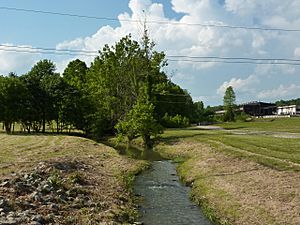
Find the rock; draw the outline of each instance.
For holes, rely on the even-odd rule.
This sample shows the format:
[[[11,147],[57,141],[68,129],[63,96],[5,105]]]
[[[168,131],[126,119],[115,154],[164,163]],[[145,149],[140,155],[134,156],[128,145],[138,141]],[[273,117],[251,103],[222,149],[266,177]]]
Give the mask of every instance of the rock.
[[[29,196],[31,200],[36,201],[42,201],[42,199],[39,193],[35,191],[35,193],[34,191],[31,195],[30,193],[30,196]]]
[[[40,224],[44,224],[45,220],[43,217],[44,216],[39,215],[35,215],[33,216],[32,216],[31,220],[34,221],[38,222]]]
[[[29,224],[32,225],[41,225],[43,224],[37,221],[33,221]]]
[[[16,220],[12,220],[11,219],[7,220],[0,220],[0,225],[18,225]]]
[[[0,186],[3,187],[9,187],[10,183],[9,181],[3,181]]]
[[[2,198],[0,200],[0,209],[2,209],[2,212],[7,212],[10,207],[8,201],[6,199]]]
[[[55,211],[59,209],[58,205],[54,203],[51,203],[48,207],[50,210]]]

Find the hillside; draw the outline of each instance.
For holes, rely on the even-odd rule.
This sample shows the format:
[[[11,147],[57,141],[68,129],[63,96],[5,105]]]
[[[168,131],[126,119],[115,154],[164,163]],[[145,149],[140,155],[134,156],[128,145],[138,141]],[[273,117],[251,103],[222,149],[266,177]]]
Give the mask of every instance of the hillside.
[[[130,189],[128,185],[133,175],[147,164],[143,161],[139,161],[120,156],[114,149],[84,138],[66,136],[30,135],[8,135],[1,133],[0,138],[1,143],[0,160],[0,194],[1,222],[5,221],[11,224],[98,224],[102,221],[104,224],[133,222],[136,214],[132,202]]]

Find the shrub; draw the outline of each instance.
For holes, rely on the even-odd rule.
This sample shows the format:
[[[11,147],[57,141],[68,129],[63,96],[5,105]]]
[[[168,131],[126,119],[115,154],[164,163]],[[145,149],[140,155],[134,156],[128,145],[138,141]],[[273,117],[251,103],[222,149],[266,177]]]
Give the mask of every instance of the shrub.
[[[190,124],[189,119],[183,116],[176,114],[178,115],[173,116],[169,116],[167,112],[162,119],[162,125],[167,128],[181,128],[188,127]]]

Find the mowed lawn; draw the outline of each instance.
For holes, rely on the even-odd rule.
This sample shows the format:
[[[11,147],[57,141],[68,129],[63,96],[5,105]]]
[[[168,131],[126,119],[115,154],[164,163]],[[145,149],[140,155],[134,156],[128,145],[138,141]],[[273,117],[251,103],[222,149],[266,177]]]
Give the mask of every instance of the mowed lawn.
[[[300,133],[300,117],[292,117],[290,118],[265,118],[254,119],[253,121],[249,122],[242,122],[226,123],[220,124],[220,127],[222,127],[229,130],[240,129],[251,130],[260,131],[279,132]]]
[[[206,130],[196,127],[184,129],[169,129],[162,135],[160,144],[156,147],[164,156],[172,158],[182,162],[178,168],[178,172],[184,181],[192,185],[192,198],[201,205],[208,216],[222,224],[300,224],[300,138],[297,134],[300,118],[288,118],[265,122],[267,121],[221,124],[226,130]]]

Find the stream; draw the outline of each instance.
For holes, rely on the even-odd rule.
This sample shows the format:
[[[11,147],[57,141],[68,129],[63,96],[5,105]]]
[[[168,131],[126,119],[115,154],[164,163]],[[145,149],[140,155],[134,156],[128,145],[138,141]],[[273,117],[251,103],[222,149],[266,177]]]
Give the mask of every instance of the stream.
[[[199,207],[189,199],[190,188],[185,186],[178,178],[176,170],[176,164],[172,163],[172,161],[163,159],[158,152],[142,150],[134,147],[131,147],[126,149],[118,149],[121,153],[137,159],[149,160],[151,163],[151,167],[147,170],[138,175],[134,184],[134,192],[137,197],[138,195],[140,200],[139,203],[140,221],[145,225],[213,225],[203,214]]]

